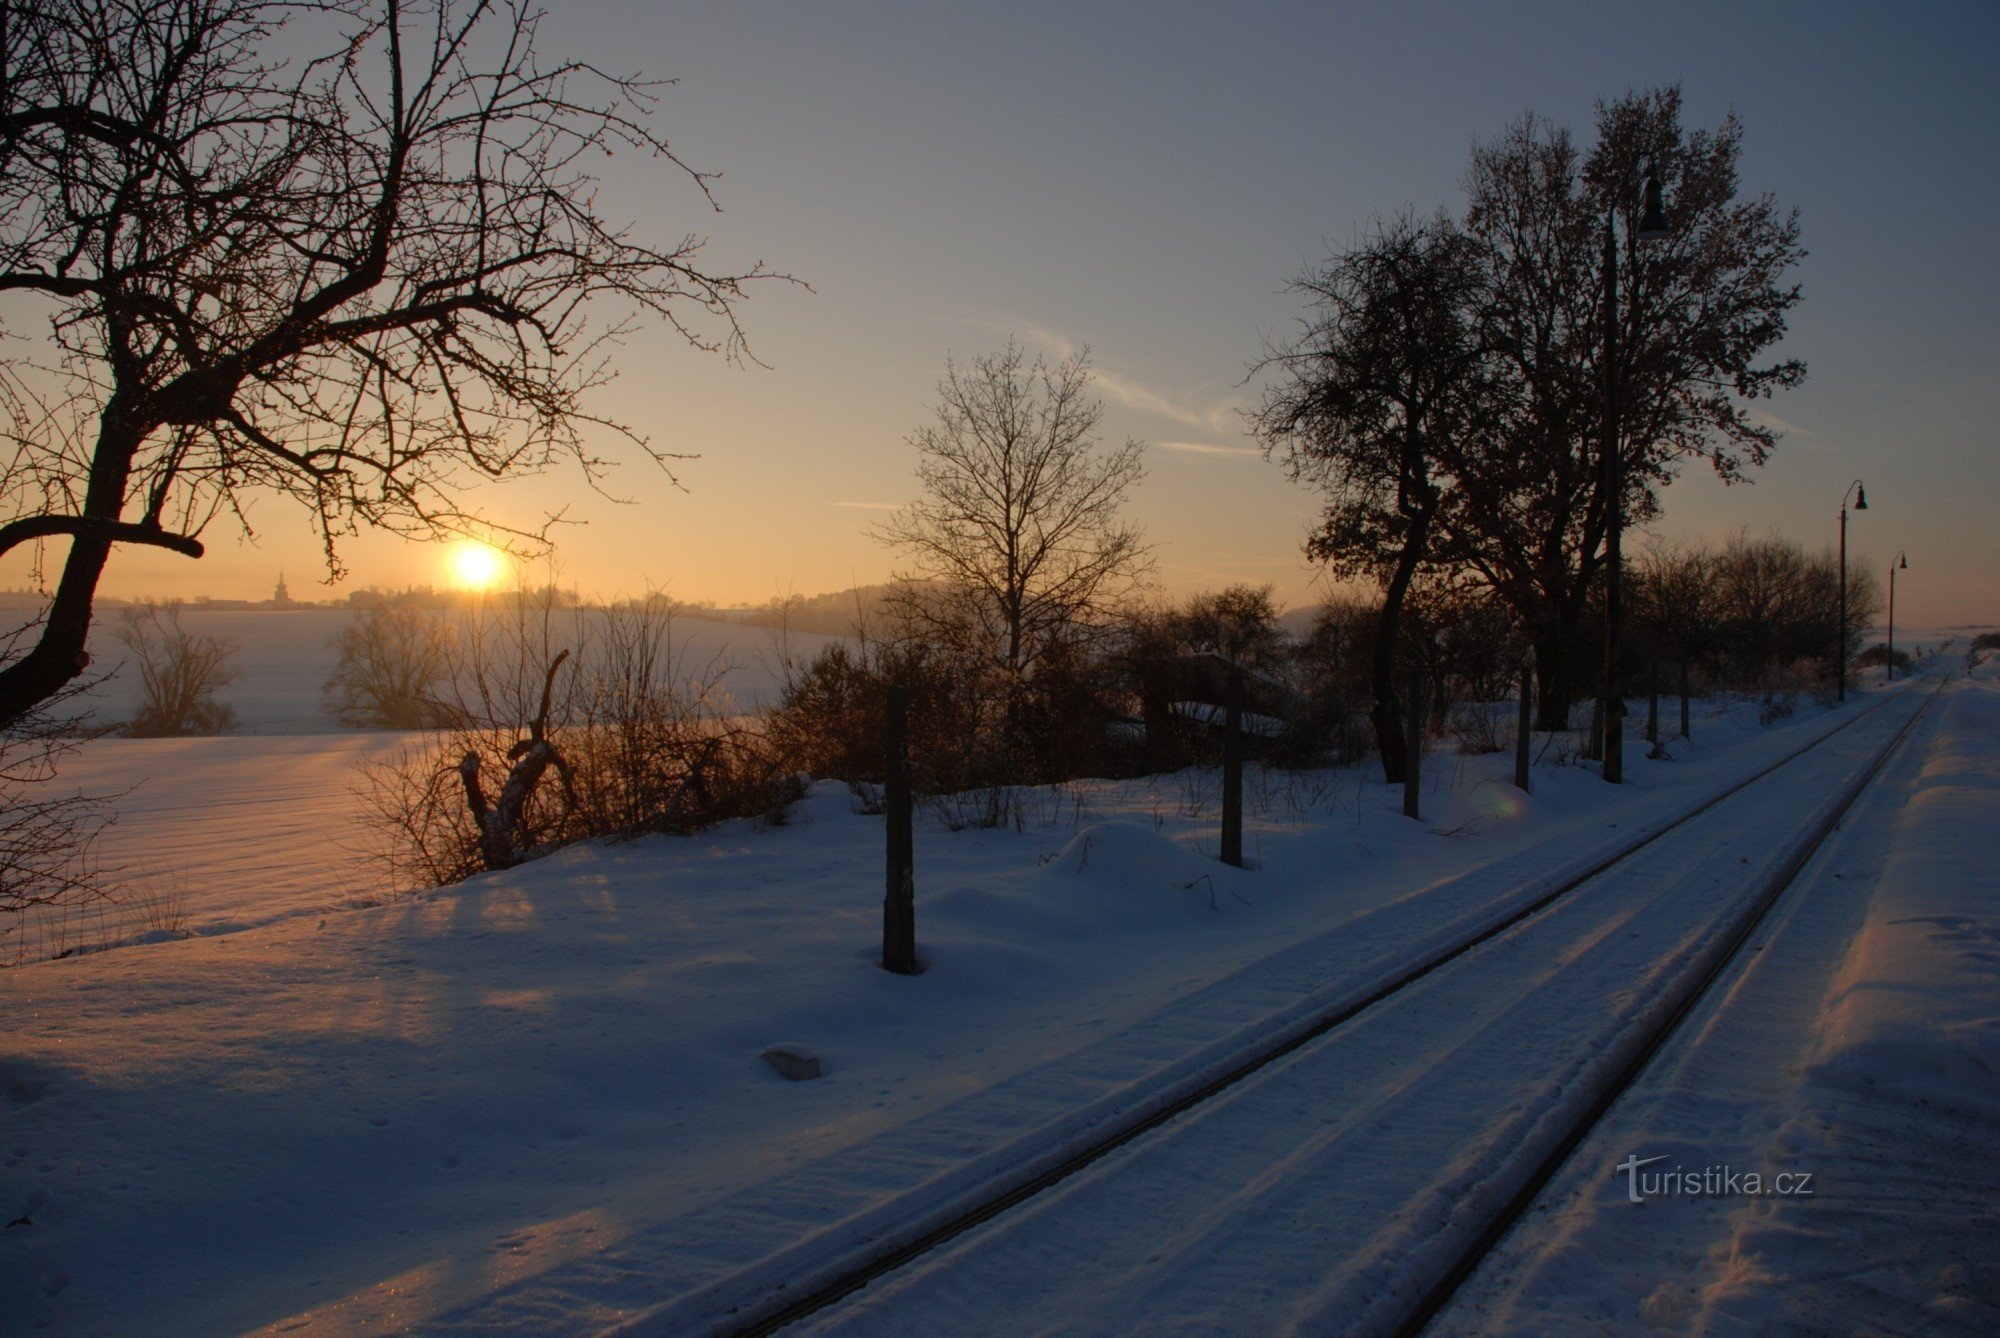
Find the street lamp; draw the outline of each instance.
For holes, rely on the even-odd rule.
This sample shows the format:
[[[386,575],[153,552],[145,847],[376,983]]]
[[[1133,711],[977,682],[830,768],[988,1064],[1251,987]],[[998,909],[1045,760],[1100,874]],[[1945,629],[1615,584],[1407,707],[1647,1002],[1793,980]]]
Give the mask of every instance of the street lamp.
[[[1617,365],[1618,301],[1616,240],[1614,222],[1616,208],[1606,210],[1603,238],[1605,281],[1605,353],[1603,411],[1604,489],[1609,500],[1606,545],[1605,634],[1603,697],[1599,712],[1603,779],[1611,783],[1622,783],[1623,701],[1620,653],[1622,622],[1622,463],[1620,458]],[[1636,239],[1651,241],[1669,237],[1673,231],[1663,208],[1662,188],[1655,164],[1649,164],[1644,174],[1641,216],[1635,232]]]
[[[1854,511],[1867,510],[1866,494],[1861,482],[1858,478],[1844,491],[1840,513],[1839,545],[1840,561],[1839,592],[1839,643],[1837,649],[1837,659],[1839,670],[1837,699],[1844,702],[1847,677],[1847,604],[1846,529],[1848,512],[1847,501],[1849,494],[1854,495]]]
[[[1898,569],[1908,569],[1904,552],[1899,550],[1896,560],[1889,569],[1889,599],[1888,612],[1887,655],[1885,661],[1885,681],[1892,681],[1894,664],[1893,640],[1896,573]]]

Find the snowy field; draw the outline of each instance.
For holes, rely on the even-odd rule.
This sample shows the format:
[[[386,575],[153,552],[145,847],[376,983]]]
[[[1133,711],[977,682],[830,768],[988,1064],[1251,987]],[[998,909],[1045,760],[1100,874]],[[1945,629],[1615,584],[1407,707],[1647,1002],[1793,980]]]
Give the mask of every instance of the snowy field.
[[[173,888],[179,923],[127,946],[0,971],[8,1025],[0,1076],[0,1326],[11,1332],[577,1332],[612,1326],[867,1213],[889,1195],[971,1173],[1014,1140],[1155,1080],[1284,1000],[1276,982],[1329,944],[1394,957],[1509,879],[1569,858],[1756,767],[1879,697],[1873,682],[1836,713],[1811,704],[1767,729],[1750,701],[1698,703],[1693,738],[1654,761],[1628,748],[1628,784],[1613,792],[1556,746],[1542,752],[1532,796],[1512,789],[1510,757],[1433,757],[1422,823],[1400,817],[1400,792],[1349,773],[1252,774],[1245,827],[1253,872],[1215,864],[1216,779],[1199,773],[1029,792],[1017,826],[954,831],[929,814],[917,830],[919,977],[879,971],[883,826],[838,785],[819,784],[778,823],[737,823],[697,836],[589,846],[440,892],[405,896],[373,875],[341,777],[395,737],[328,731],[314,715],[321,669],[272,651],[270,687],[244,677],[244,734],[208,740],[92,742],[67,776],[133,787],[108,853]],[[1652,1202],[1621,1217],[1614,1175],[1597,1165],[1471,1300],[1469,1327],[1819,1327],[1826,1317],[1786,1300],[1802,1287],[1875,1297],[1867,1328],[1992,1330],[2000,1089],[2000,935],[1993,797],[2000,784],[2000,685],[1992,665],[1950,687],[1888,799],[1849,826],[1854,876],[1833,922],[1807,929],[1809,967],[1748,977],[1730,998],[1768,997],[1769,1038],[1740,1053],[1677,1055],[1627,1141],[1687,1162],[1771,1153],[1773,1129],[1836,1182],[1842,1162],[1880,1169],[1880,1185],[1809,1201]],[[776,1041],[809,1045],[826,1066],[819,1081],[788,1083],[758,1059]],[[1964,1148],[1969,1163],[1948,1217],[1912,1186],[1946,1179],[1936,1143]],[[738,699],[754,703],[771,678],[750,651]],[[1083,1311],[1079,1331],[1119,1331],[1117,1313]],[[1948,1219],[1974,1252],[1932,1251]]]
[[[392,885],[369,832],[359,825],[358,768],[367,758],[393,759],[412,743],[400,733],[343,729],[321,708],[322,688],[338,662],[332,639],[358,616],[345,610],[244,611],[188,609],[181,614],[185,630],[233,642],[238,677],[220,696],[237,714],[236,728],[222,736],[165,740],[108,738],[94,741],[62,764],[62,783],[88,794],[120,794],[116,820],[100,842],[101,861],[120,889],[118,903],[32,911],[0,943],[0,962],[9,965],[182,930],[205,935],[380,902],[406,890]],[[771,631],[695,619],[672,620],[670,656],[689,675],[719,672],[719,707],[758,711],[776,702],[782,680],[780,657],[786,648]],[[137,675],[109,620],[92,639],[93,667],[107,670],[106,680],[80,700],[100,725],[128,720],[140,701]],[[790,637],[789,652],[801,658],[815,654],[830,638],[808,633]]]

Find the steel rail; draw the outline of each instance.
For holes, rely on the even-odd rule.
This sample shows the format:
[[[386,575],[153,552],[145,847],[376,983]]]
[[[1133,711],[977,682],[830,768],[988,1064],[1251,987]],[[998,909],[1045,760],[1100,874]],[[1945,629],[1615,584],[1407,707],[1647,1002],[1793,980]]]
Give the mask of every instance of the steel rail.
[[[1750,905],[1749,911],[1704,965],[1675,983],[1686,993],[1653,1027],[1549,1152],[1482,1227],[1470,1244],[1429,1288],[1393,1331],[1400,1337],[1421,1333],[1437,1316],[1509,1230],[1518,1222],[1553,1178],[1595,1131],[1618,1100],[1640,1080],[1648,1066],[1719,980],[1728,975],[1745,946],[1812,858],[1816,855],[1949,682],[1948,674],[1887,742],[1850,781],[1839,802],[1823,814]]]
[[[1350,998],[1276,1040],[1263,1043],[1234,1058],[1221,1073],[1169,1101],[1101,1132],[1064,1159],[1017,1183],[970,1195],[962,1208],[911,1237],[882,1242],[875,1251],[836,1267],[831,1276],[809,1279],[802,1291],[769,1295],[740,1304],[712,1331],[738,1338],[772,1334],[834,1304],[961,1235],[996,1218],[1306,1046],[1534,916],[1742,791],[1803,757],[1903,697],[1897,692],[1725,787],[1658,827],[1620,846],[1503,917],[1429,953],[1360,997]],[[643,1316],[617,1331],[636,1334],[651,1331]],[[1928,706],[1928,699],[1890,742],[1891,750]],[[1887,749],[1866,768],[1871,777],[1887,754]],[[1419,1329],[1436,1310],[1433,1305],[1416,1324]]]

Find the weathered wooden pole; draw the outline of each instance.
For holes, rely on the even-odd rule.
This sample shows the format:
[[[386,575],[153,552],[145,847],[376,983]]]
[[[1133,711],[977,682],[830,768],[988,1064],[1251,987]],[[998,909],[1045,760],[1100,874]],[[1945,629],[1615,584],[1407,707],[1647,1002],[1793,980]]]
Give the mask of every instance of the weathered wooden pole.
[[[887,879],[884,908],[882,968],[910,976],[918,972],[914,924],[913,807],[908,758],[908,692],[903,687],[890,687],[887,701],[886,756]]]
[[[1419,792],[1422,769],[1421,761],[1424,732],[1424,709],[1423,686],[1421,672],[1414,669],[1410,675],[1408,714],[1406,720],[1406,754],[1403,813],[1410,818],[1419,820]]]
[[[1649,699],[1646,735],[1647,743],[1657,746],[1659,742],[1659,675],[1657,658],[1649,661],[1649,676],[1648,687]]]
[[[1233,665],[1227,675],[1225,693],[1225,725],[1223,747],[1223,787],[1220,861],[1233,867],[1243,868],[1242,843],[1242,796],[1243,774],[1242,711],[1243,686],[1240,670]]]
[[[1524,664],[1521,671],[1516,743],[1514,784],[1525,792],[1531,791],[1530,764],[1530,748],[1532,729],[1532,670]]]

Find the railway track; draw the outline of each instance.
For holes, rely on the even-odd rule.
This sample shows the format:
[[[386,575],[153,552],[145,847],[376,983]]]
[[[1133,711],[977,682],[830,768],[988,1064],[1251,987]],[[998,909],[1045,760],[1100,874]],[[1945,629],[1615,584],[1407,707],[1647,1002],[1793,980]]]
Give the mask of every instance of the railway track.
[[[1188,1253],[1228,1252],[1231,1218],[1313,1217],[1314,1207],[1283,1187],[1326,1169],[1396,1161],[1398,1121],[1412,1121],[1436,1143],[1449,1107],[1464,1105],[1478,1131],[1468,1137],[1476,1171],[1375,1187],[1338,1211],[1341,1226],[1305,1227],[1312,1272],[1294,1278],[1265,1320],[1348,1331],[1414,1332],[1424,1325],[1642,1067],[1929,706],[1893,696],[1764,767],[1632,834],[1628,840],[1552,877],[1378,977],[1359,983],[1132,1105],[1124,1115],[1007,1175],[990,1176],[898,1223],[893,1210],[856,1246],[723,1284],[637,1319],[621,1332],[769,1333],[793,1325],[847,1327],[966,1325],[980,1316],[933,1312],[937,1296],[985,1297],[1012,1273],[1045,1279],[1087,1250],[1081,1285],[1100,1289],[1136,1277],[1150,1304],[1173,1306]],[[1222,1183],[1269,1181],[1250,1195],[1220,1189],[1216,1208],[1180,1240],[1137,1244],[1151,1258],[1125,1264],[1097,1235],[1111,1223],[1153,1222],[1172,1205],[1203,1202],[1203,1190],[1174,1182],[1180,1165]],[[1525,1057],[1556,1060],[1522,1092],[1495,1086],[1498,1120],[1438,1076],[1517,1067],[1504,1039],[1518,1022],[1525,1035],[1549,1015],[1584,1022],[1559,1044],[1536,1040]],[[1724,843],[1755,849],[1772,834],[1730,812],[1777,803],[1770,796],[1810,790],[1825,796],[1804,803],[1740,888],[1692,892]],[[1255,1148],[1276,1104],[1319,1124],[1271,1170],[1257,1168]],[[1580,974],[1569,964],[1644,936],[1658,936],[1666,950],[1626,951],[1623,963]],[[1639,977],[1602,1020],[1605,970]],[[1512,1001],[1492,980],[1528,983]],[[937,1281],[969,1270],[989,1283]],[[1230,1132],[1236,1119],[1249,1119],[1249,1136]],[[1263,1250],[1255,1232],[1235,1244]]]

